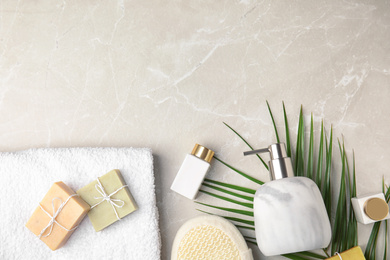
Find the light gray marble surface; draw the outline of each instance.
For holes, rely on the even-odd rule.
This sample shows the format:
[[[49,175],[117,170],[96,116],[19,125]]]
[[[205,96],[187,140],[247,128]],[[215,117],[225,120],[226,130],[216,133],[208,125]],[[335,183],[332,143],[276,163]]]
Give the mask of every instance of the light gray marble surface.
[[[196,209],[202,207],[170,191],[170,186],[185,156],[197,142],[215,151],[217,156],[253,176],[268,181],[268,174],[256,157],[243,157],[242,152],[248,149],[222,122],[226,122],[237,130],[256,148],[265,147],[276,140],[265,101],[270,101],[279,130],[283,131],[282,100],[285,104],[294,141],[299,111],[301,103],[308,123],[312,111],[317,141],[322,119],[328,131],[333,126],[335,138],[344,138],[348,156],[355,150],[358,194],[381,191],[382,176],[390,183],[390,118],[390,5],[389,0],[367,1],[249,1],[120,1],[112,0],[84,1],[2,0],[0,4],[0,135],[1,151],[13,151],[36,147],[110,146],[149,147],[153,149],[162,242],[163,259],[169,259],[172,243],[176,232],[185,221],[200,214]],[[214,160],[208,177],[256,188],[254,184],[228,170]],[[359,225],[359,243],[364,249],[371,227]],[[340,167],[338,148],[334,141],[334,179],[338,178]],[[204,202],[219,203],[203,194],[198,199]],[[258,250],[253,246],[256,259],[263,259]]]

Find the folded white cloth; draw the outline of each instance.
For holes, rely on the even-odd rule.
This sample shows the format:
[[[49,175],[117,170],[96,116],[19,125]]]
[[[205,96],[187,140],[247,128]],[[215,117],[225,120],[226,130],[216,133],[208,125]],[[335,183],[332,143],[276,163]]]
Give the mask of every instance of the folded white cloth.
[[[150,149],[142,148],[44,148],[10,153],[0,153],[0,259],[118,259],[122,257],[126,259],[160,259],[160,249],[161,245],[158,224],[158,211],[156,205],[153,168],[153,158]],[[65,245],[56,251],[51,251],[42,241],[26,228],[25,224],[53,183],[57,181],[62,181],[75,191],[113,169],[119,169],[139,207],[139,209],[103,230],[99,232],[95,232],[88,218],[84,219]]]

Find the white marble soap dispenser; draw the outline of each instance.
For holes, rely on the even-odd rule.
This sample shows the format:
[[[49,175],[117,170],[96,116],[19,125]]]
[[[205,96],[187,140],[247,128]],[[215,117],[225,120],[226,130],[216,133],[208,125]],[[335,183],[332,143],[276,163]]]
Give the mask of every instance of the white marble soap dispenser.
[[[294,174],[291,160],[287,155],[284,143],[271,144],[268,148],[253,151],[245,152],[244,155],[267,152],[271,154],[271,160],[269,163],[269,169],[271,176],[271,181],[261,186],[257,191],[254,198],[254,208],[255,230],[257,243],[260,249],[265,256],[270,256],[317,249],[324,248],[329,245],[331,238],[331,227],[322,196],[317,186],[311,179],[304,177],[294,177]]]

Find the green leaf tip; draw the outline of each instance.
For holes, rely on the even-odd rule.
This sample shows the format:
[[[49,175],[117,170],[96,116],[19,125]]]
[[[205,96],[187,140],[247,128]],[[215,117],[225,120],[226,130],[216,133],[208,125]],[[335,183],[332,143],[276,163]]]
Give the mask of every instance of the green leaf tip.
[[[270,107],[268,101],[266,101],[267,106],[268,108],[269,114],[270,114],[274,129],[277,141],[277,143],[280,143],[280,141],[277,129],[276,124],[274,120],[274,118]]]
[[[239,174],[244,177],[256,183],[261,185],[265,183],[261,181],[253,177],[252,177],[245,173],[241,171],[226,163],[220,159],[214,156],[215,159],[220,162],[226,166]]]
[[[252,146],[235,130],[229,125],[227,123],[223,122],[225,125],[226,126],[242,140],[251,150],[254,150]],[[261,161],[265,168],[268,170],[268,166],[264,160],[257,154],[256,153],[257,158]]]
[[[250,194],[255,194],[256,192],[256,190],[240,186],[226,183],[217,181],[211,179],[205,178],[204,181],[205,182],[213,183],[214,184],[228,188],[233,189],[235,190],[244,192]]]
[[[254,214],[253,211],[249,211],[236,209],[232,208],[221,207],[208,204],[196,201],[194,202],[196,203],[205,206],[221,210],[234,213],[248,216],[253,217]]]

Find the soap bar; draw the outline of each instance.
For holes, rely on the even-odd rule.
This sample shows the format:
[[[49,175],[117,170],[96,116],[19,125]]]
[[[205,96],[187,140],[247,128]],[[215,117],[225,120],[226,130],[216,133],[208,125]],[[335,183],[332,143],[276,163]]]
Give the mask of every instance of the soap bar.
[[[91,210],[89,211],[88,216],[96,232],[103,229],[129,214],[133,212],[138,208],[119,170],[112,170],[79,190],[77,192],[81,197],[84,200],[91,206]]]
[[[55,182],[47,193],[26,224],[26,227],[32,231],[36,235],[53,251],[63,246],[71,235],[74,230],[86,215],[90,208],[90,206],[84,201],[70,188],[62,182]],[[53,216],[57,213],[59,214],[55,218],[55,222],[49,225]],[[64,207],[60,207],[62,203]]]
[[[363,224],[368,224],[387,219],[390,219],[389,207],[386,202],[385,197],[383,193],[379,193],[377,194],[368,194],[360,196],[356,198],[352,198],[351,200],[357,221]]]
[[[327,258],[327,260],[341,260],[339,259],[346,260],[365,260],[364,254],[359,246],[357,246],[343,252],[338,255],[332,256],[334,257]]]

